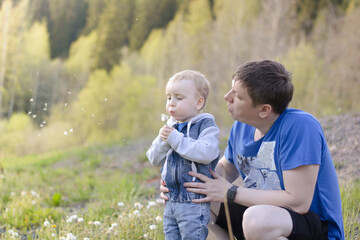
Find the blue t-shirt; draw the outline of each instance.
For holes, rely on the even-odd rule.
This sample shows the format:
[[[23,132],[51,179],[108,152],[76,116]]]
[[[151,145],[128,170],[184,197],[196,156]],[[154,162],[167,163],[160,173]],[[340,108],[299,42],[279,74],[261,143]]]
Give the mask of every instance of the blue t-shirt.
[[[312,116],[304,111],[293,109],[287,109],[280,115],[266,135],[257,141],[254,141],[255,128],[246,124],[237,121],[233,124],[225,154],[226,159],[231,163],[233,163],[243,178],[245,187],[266,190],[284,190],[283,171],[293,169],[304,165],[315,164],[320,165],[312,203],[310,209],[318,214],[322,221],[327,221],[329,229],[328,234],[329,239],[344,239],[344,234],[340,194],[338,181],[334,165],[321,127],[318,121]]]

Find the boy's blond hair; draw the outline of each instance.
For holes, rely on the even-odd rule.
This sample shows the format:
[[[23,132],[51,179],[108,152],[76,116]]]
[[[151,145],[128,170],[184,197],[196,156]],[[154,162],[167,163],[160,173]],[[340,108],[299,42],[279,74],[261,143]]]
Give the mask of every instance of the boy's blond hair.
[[[206,101],[208,97],[210,88],[210,83],[207,79],[202,73],[192,70],[184,70],[173,75],[169,80],[169,82],[175,82],[181,80],[189,80],[193,82],[195,86],[197,91],[204,99],[204,104],[202,108],[202,109],[205,107]]]

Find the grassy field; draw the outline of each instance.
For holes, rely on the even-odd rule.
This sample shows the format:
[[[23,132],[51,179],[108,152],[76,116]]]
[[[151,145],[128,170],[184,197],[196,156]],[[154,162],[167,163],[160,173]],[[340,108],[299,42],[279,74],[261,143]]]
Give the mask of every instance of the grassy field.
[[[146,160],[142,154],[131,162],[119,167],[114,167],[112,160],[102,153],[99,147],[90,147],[64,152],[60,152],[14,159],[0,159],[0,239],[7,239],[127,239],[164,239],[162,232],[162,219],[163,205],[158,197],[158,190],[155,184],[149,184],[149,179],[159,176],[159,169],[146,167]],[[340,185],[341,189],[346,239],[357,239],[360,226],[360,181]]]

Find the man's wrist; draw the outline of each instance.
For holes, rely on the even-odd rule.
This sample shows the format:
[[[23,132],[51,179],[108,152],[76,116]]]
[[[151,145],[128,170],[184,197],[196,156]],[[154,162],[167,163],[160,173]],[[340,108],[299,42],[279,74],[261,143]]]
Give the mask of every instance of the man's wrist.
[[[235,199],[237,192],[237,190],[239,186],[233,185],[228,189],[227,194],[227,202],[229,203],[233,203]]]

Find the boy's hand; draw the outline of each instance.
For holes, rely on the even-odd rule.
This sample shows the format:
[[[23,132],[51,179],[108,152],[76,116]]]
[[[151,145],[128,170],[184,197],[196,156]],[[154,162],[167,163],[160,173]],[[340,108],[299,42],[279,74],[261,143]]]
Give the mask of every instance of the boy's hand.
[[[162,139],[162,140],[166,142],[169,136],[174,129],[175,128],[172,128],[168,126],[164,125],[166,126],[163,126],[160,130],[160,135]]]

